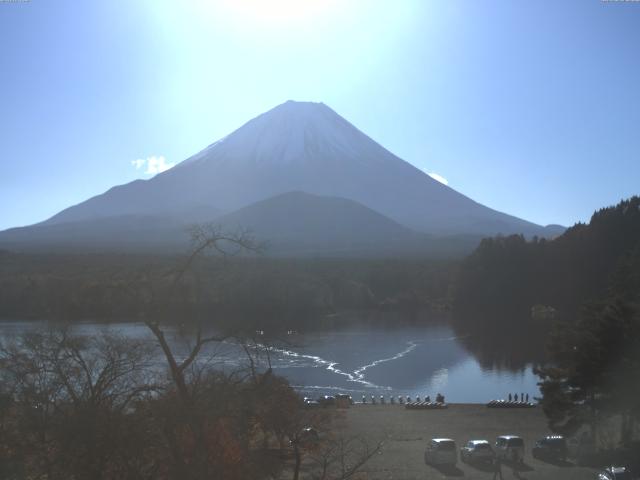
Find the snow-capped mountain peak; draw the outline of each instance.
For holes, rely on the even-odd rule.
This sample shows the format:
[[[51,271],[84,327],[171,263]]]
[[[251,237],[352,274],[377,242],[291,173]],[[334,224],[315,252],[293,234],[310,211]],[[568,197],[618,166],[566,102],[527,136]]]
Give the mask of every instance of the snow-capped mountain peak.
[[[525,233],[544,234],[542,227],[488,208],[434,180],[425,173],[385,149],[323,103],[288,101],[256,117],[228,135],[177,166],[146,181],[138,181],[113,188],[107,192],[61,212],[47,222],[57,223],[121,215],[144,215],[170,212],[187,218],[193,212],[230,212],[283,193],[295,191],[314,195],[343,198],[357,202],[409,228],[433,234],[470,234]]]
[[[301,102],[289,100],[251,120],[230,134],[211,145],[201,152],[182,163],[187,164],[207,160],[231,161],[251,164],[266,163],[289,164],[293,162],[305,162],[318,160],[322,157],[339,155],[344,158],[356,159],[364,146],[373,141],[323,103],[309,102]]]

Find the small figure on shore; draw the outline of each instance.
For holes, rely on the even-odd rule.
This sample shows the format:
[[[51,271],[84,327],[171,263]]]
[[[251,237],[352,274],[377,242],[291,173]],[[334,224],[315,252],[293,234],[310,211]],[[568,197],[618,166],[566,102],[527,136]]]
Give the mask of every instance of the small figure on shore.
[[[412,397],[408,396],[407,397],[406,403],[411,403],[411,398]]]
[[[431,401],[430,397],[428,394],[425,399],[426,402],[430,403]]]
[[[371,402],[374,406],[376,404],[376,400],[373,394],[371,396]]]
[[[517,402],[518,402],[518,395],[516,392],[514,395],[514,401]]]
[[[492,464],[493,468],[493,480],[496,480],[499,476],[500,480],[503,480],[502,469],[502,462],[500,458],[494,456]]]
[[[526,403],[529,403],[529,395],[527,392],[526,397]]]
[[[444,395],[443,395],[439,393],[436,396],[436,402],[439,403],[444,403],[445,399]]]
[[[522,394],[521,392],[520,397],[520,401],[523,402],[524,402],[525,397],[523,392]]]
[[[416,402],[419,403],[421,402],[420,397],[421,396],[417,396],[416,398]]]
[[[380,404],[385,404],[385,397],[382,395],[380,395]]]
[[[365,395],[363,393],[362,399],[362,403],[365,404],[367,403],[367,400]]]
[[[508,395],[508,401],[511,402],[512,400],[512,395],[510,392]]]

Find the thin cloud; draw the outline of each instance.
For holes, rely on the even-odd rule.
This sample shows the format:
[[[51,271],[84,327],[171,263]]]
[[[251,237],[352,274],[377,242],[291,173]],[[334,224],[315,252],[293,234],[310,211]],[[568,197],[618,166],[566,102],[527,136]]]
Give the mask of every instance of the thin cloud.
[[[426,173],[432,178],[437,181],[445,185],[448,185],[449,183],[447,179],[440,175],[434,172],[424,172]]]
[[[141,170],[146,166],[144,173],[147,174],[152,174],[150,175],[161,173],[171,168],[177,164],[171,162],[167,162],[164,156],[151,156],[144,159],[140,159],[132,160],[131,163],[137,170]]]
[[[145,159],[135,159],[137,160],[132,160],[131,163],[138,171],[140,169],[145,165],[146,161]]]

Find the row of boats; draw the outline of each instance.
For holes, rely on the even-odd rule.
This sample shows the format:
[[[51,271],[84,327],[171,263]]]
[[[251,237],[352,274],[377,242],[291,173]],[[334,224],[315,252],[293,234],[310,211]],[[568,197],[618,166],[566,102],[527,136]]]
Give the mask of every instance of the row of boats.
[[[487,407],[492,408],[531,408],[536,407],[534,403],[523,401],[512,401],[501,399],[496,400],[492,400],[487,403]]]
[[[417,396],[414,401],[410,396],[405,397],[401,396],[396,397],[392,396],[386,398],[383,396],[376,397],[372,395],[369,397],[363,395],[360,404],[383,405],[388,404],[393,405],[395,404],[404,405],[406,409],[444,409],[448,408],[443,395],[438,394],[434,403],[428,395],[423,401]],[[339,394],[334,396],[321,396],[316,400],[309,397],[304,398],[305,405],[309,407],[316,406],[330,406],[347,407],[355,403],[350,395]],[[488,402],[486,406],[490,408],[534,408],[536,404],[526,401],[518,401],[512,400],[496,399]]]
[[[444,409],[449,408],[447,404],[443,402],[413,402],[409,403],[406,403],[405,406],[406,409],[415,410],[427,410]]]
[[[378,400],[374,395],[370,395],[370,400],[368,400],[366,395],[363,395],[361,403],[366,404],[368,403],[373,405],[378,404],[396,404],[405,405],[410,409],[409,405],[415,406],[418,405],[445,405],[445,400],[444,396],[439,393],[436,396],[436,401],[432,403],[430,396],[426,395],[423,402],[419,395],[414,400],[409,396],[406,397],[402,396],[395,397],[391,396],[387,399],[381,394]]]

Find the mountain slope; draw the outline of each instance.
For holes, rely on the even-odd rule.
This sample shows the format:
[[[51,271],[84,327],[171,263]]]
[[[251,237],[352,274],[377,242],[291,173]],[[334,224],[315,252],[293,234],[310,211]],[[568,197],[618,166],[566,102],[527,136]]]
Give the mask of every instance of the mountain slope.
[[[165,216],[158,216],[129,214],[125,215],[72,221],[63,223],[50,223],[10,229],[0,232],[0,247],[15,251],[95,252],[129,251],[139,253],[158,253],[183,251],[189,238],[186,230],[189,222],[184,222]]]
[[[532,223],[488,208],[434,180],[423,172],[397,157],[372,140],[324,104],[290,101],[260,115],[229,135],[171,169],[145,181],[139,180],[117,187],[61,212],[44,223],[51,224],[121,215],[156,215],[160,212],[169,212],[176,217],[204,206],[229,212],[275,195],[295,191],[354,200],[412,229],[434,234],[474,234],[523,233],[527,235],[546,235],[545,229]]]
[[[268,240],[270,252],[337,254],[348,253],[353,254],[357,252],[361,254],[391,252],[413,252],[424,250],[425,236],[412,231],[374,211],[351,200],[341,198],[312,195],[302,192],[290,192],[261,201],[219,218],[215,221],[231,230],[235,228],[247,228],[258,238]]]
[[[425,255],[435,257],[461,256],[472,251],[481,239],[476,236],[435,237],[413,231],[355,201],[341,198],[312,195],[302,192],[288,192],[250,205],[228,214],[216,218],[212,222],[230,232],[239,229],[248,230],[260,242],[266,243],[265,254],[269,256],[323,256],[348,257]],[[192,222],[166,217],[135,215],[124,215],[96,219],[39,225],[12,229],[0,233],[0,246],[17,251],[99,252],[122,251],[141,253],[181,252],[188,248],[190,239],[188,229]]]

